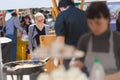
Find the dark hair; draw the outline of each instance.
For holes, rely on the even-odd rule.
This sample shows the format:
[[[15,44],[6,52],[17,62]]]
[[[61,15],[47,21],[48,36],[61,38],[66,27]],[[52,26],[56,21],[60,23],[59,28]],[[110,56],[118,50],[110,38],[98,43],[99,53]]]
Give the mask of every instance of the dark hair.
[[[18,16],[17,15],[16,11],[15,13],[14,11],[11,15],[14,17]]]
[[[58,9],[60,9],[62,7],[66,8],[68,6],[72,6],[70,5],[74,6],[74,2],[71,0],[61,0],[58,5]]]
[[[28,14],[27,16],[26,14],[25,19],[27,19],[31,20]]]
[[[108,8],[106,4],[106,2],[92,2],[89,7],[88,7],[86,11],[86,15],[88,19],[93,19],[98,18],[98,19],[102,17],[107,18],[105,19],[110,19],[110,15],[111,16]]]
[[[43,13],[44,11],[40,9],[39,12]]]
[[[118,12],[118,17],[120,17],[120,12]]]

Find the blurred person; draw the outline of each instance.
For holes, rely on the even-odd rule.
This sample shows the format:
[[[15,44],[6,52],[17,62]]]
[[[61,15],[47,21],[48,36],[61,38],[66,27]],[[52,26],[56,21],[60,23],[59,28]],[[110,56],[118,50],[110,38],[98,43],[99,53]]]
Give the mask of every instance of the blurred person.
[[[28,14],[27,16],[26,14],[25,19],[25,29],[28,35],[29,26],[33,23],[31,23],[31,20]]]
[[[19,13],[19,21],[23,21],[25,17],[24,18],[24,13]]]
[[[110,29],[110,16],[109,8],[108,8],[106,3],[104,2],[92,2],[88,8],[87,7],[86,13],[88,24],[91,31],[91,32],[82,36],[80,40],[79,39],[78,49],[84,51],[85,53],[85,57],[75,62],[75,66],[80,68],[87,67],[86,71],[87,70],[90,73],[91,70],[95,59],[98,58],[103,66],[105,70],[106,74],[113,74],[119,71],[120,69],[120,38],[120,34],[117,32]]]
[[[75,7],[73,1],[71,0],[62,0],[59,2],[59,6],[58,7],[61,12],[58,16],[56,20],[55,26],[55,30],[57,38],[56,41],[59,42],[65,43],[65,44],[77,47],[77,45],[78,41],[81,36],[89,31],[86,18],[84,11],[81,10]],[[64,60],[64,62],[63,62],[67,70],[69,68],[69,64],[70,60]]]
[[[20,26],[25,29],[25,20],[21,20],[20,22]]]
[[[120,11],[118,14],[118,19],[116,21],[116,31],[120,32]]]
[[[36,47],[40,46],[40,35],[48,35],[49,33],[49,26],[45,24],[44,25],[44,20],[45,18],[43,14],[41,13],[37,13],[34,15],[35,19],[35,24],[30,25],[28,33],[29,45],[28,43],[30,52],[31,54],[32,52]]]
[[[3,24],[2,17],[0,17],[0,35],[2,38],[3,34],[2,30],[3,28]]]
[[[11,18],[6,21],[4,28],[5,36],[11,39],[12,39],[12,61],[16,61],[16,57],[17,43],[17,29],[18,29],[25,34],[26,34],[26,31],[20,26],[17,15],[14,11],[13,13],[12,11]]]

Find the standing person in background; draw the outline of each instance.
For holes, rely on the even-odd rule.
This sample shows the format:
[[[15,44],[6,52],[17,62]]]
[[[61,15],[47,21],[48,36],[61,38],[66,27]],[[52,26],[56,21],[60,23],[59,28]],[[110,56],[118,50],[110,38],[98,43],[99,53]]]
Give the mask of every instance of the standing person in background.
[[[0,35],[2,38],[3,34],[2,30],[3,28],[3,24],[2,17],[0,17]]]
[[[58,7],[61,12],[58,16],[56,20],[55,26],[55,30],[57,38],[56,41],[60,43],[60,42],[64,43],[68,45],[71,45],[76,47],[79,39],[81,36],[89,31],[86,18],[84,11],[81,10],[75,7],[73,1],[71,0],[62,0],[59,2],[59,6]],[[70,60],[64,60],[64,62],[63,62],[67,70],[69,68],[69,64]]]
[[[25,29],[28,35],[29,26],[33,23],[31,23],[31,20],[28,14],[27,16],[26,14],[25,19]]]
[[[49,26],[45,24],[44,25],[44,20],[45,18],[43,14],[41,13],[36,13],[35,16],[35,24],[30,25],[28,33],[29,45],[30,55],[34,49],[39,46],[40,46],[40,38],[39,40],[40,36],[41,35],[48,35],[49,33]]]
[[[116,21],[116,31],[120,32],[120,11],[118,14],[118,19]]]
[[[17,43],[17,29],[18,29],[25,34],[26,34],[26,31],[20,26],[17,15],[14,11],[11,15],[12,17],[8,20],[6,22],[4,28],[5,36],[11,39],[12,39],[12,61],[16,61],[16,57]]]

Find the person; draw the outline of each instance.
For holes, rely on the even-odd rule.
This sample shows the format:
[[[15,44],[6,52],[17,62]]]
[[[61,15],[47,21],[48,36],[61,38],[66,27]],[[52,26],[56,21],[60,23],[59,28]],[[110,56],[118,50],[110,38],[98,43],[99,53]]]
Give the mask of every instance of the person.
[[[39,39],[40,35],[48,35],[49,33],[49,26],[45,24],[44,23],[44,18],[45,18],[43,14],[38,12],[38,13],[35,14],[35,22],[37,23],[30,25],[28,33],[29,44],[28,44],[30,52],[30,55],[34,49],[39,46],[40,46],[40,40]]]
[[[24,29],[25,29],[25,20],[21,20],[20,22],[20,26]]]
[[[86,13],[88,24],[91,31],[91,32],[88,33],[81,37],[81,39],[79,41],[78,45],[78,49],[84,51],[85,53],[85,57],[81,59],[76,61],[74,66],[82,68],[84,67],[88,67],[87,68],[86,70],[90,73],[92,67],[95,59],[98,58],[100,59],[101,63],[103,66],[105,70],[106,74],[111,74],[117,72],[120,68],[120,44],[118,44],[120,41],[120,34],[118,32],[114,31],[113,32],[110,28],[110,16],[111,18],[109,10],[106,4],[106,2],[92,2],[88,8],[87,7]]]
[[[56,36],[57,36],[56,42],[59,42],[64,43],[68,45],[75,46],[76,48],[79,39],[82,35],[89,31],[86,18],[85,13],[85,12],[75,7],[73,2],[71,1],[73,0],[62,0],[59,2],[59,6],[58,7],[61,11],[58,16],[56,20],[55,27]],[[70,60],[64,60],[63,63],[67,70],[69,68],[69,64]]]
[[[31,20],[28,14],[27,16],[26,14],[25,19],[25,29],[28,35],[28,31],[29,27],[32,23],[31,24]]]
[[[3,28],[3,24],[2,17],[0,17],[0,35],[2,38],[3,34],[2,30]]]
[[[25,34],[26,34],[26,31],[20,26],[18,21],[17,14],[14,12],[13,11],[11,15],[12,17],[6,21],[4,28],[5,36],[11,39],[12,39],[12,61],[16,61],[16,52],[17,48],[16,50],[17,46],[17,29],[18,29]]]
[[[116,31],[120,32],[120,11],[118,14],[118,19],[116,21]]]

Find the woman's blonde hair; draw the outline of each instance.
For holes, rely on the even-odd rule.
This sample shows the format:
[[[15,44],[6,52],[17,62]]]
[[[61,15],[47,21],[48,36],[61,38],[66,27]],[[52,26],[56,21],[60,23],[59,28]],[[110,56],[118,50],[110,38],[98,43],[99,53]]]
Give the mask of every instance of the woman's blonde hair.
[[[41,13],[39,12],[34,15],[35,20],[35,22],[38,17],[43,17],[43,19],[45,19],[44,15]]]

